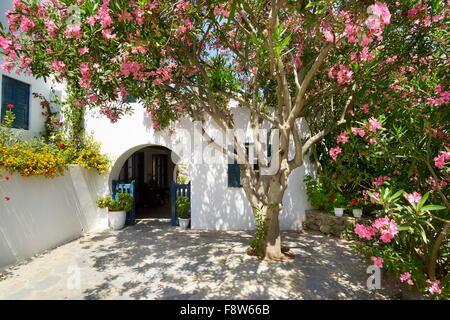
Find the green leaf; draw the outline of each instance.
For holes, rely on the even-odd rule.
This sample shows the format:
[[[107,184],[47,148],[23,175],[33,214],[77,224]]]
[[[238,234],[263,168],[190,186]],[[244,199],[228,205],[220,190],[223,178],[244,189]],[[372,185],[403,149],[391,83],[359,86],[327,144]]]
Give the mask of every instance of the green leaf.
[[[419,209],[423,207],[424,204],[427,200],[429,196],[429,192],[427,192],[422,198],[419,203],[418,207]]]
[[[442,210],[446,209],[446,207],[438,205],[429,205],[422,207],[422,210],[431,211]]]
[[[394,200],[401,196],[404,192],[404,190],[400,190],[398,191],[393,195],[390,197],[390,200]]]

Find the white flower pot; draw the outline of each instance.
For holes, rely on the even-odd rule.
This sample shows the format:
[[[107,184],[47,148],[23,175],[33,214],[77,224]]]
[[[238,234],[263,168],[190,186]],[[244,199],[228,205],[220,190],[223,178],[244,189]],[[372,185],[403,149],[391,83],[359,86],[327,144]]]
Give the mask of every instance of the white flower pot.
[[[353,209],[353,216],[357,218],[361,218],[363,212],[362,209]]]
[[[187,219],[179,218],[179,224],[181,228],[186,229],[189,227],[190,219],[190,218]]]
[[[340,217],[342,217],[344,212],[344,208],[334,208],[334,210],[335,216]]]
[[[126,220],[126,211],[110,211],[108,215],[109,225],[113,230],[119,230],[123,228],[125,224]]]

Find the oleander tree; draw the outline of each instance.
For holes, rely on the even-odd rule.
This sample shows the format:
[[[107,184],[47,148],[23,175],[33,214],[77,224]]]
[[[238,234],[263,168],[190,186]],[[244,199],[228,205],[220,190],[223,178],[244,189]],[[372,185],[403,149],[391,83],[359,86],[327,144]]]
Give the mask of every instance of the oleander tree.
[[[420,2],[411,0],[378,2],[373,1],[295,0],[199,0],[195,1],[141,0],[15,0],[13,9],[7,13],[9,27],[1,31],[0,46],[5,55],[4,71],[30,72],[37,77],[54,77],[59,81],[65,81],[78,108],[96,108],[113,122],[132,110],[127,103],[118,102],[130,95],[140,100],[152,117],[155,129],[167,129],[178,119],[188,116],[193,120],[212,121],[225,132],[236,128],[233,107],[247,111],[261,168],[266,165],[259,137],[263,126],[279,132],[279,143],[273,146],[272,155],[278,156],[275,175],[264,175],[247,160],[240,156],[242,185],[257,218],[257,240],[253,248],[256,253],[269,260],[283,260],[279,226],[279,216],[289,175],[303,164],[306,156],[325,135],[345,123],[351,112],[365,94],[367,84],[384,80],[401,66],[407,67],[417,62],[412,58],[437,49],[427,35],[430,30],[443,27],[448,15],[448,1],[428,1],[426,9],[419,12],[420,19],[410,15],[408,10],[415,10]],[[245,142],[230,136],[235,155],[203,131],[206,140],[233,159],[245,153]],[[304,119],[309,126],[299,126],[300,119]],[[387,101],[381,108],[390,107]]]

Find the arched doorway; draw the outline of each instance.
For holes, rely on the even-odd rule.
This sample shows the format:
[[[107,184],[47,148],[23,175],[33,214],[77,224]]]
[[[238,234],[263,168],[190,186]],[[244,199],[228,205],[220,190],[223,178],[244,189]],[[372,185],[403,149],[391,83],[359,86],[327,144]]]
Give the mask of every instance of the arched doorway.
[[[171,215],[170,190],[171,181],[176,181],[176,165],[172,159],[172,151],[166,147],[152,145],[154,146],[143,146],[138,149],[133,149],[131,154],[126,153],[127,158],[123,158],[116,164],[121,165],[120,170],[116,169],[112,178],[120,184],[125,184],[135,181],[135,204],[136,206],[135,217],[137,221],[146,219],[159,218],[170,219]]]

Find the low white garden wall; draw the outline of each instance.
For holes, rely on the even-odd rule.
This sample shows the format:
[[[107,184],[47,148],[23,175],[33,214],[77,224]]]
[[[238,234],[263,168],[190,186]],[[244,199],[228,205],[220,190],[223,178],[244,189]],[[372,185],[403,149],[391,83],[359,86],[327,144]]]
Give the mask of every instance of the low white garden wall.
[[[108,225],[106,211],[96,208],[95,201],[107,188],[107,177],[99,176],[95,170],[87,170],[73,165],[63,176],[51,179],[43,177],[23,177],[17,174],[10,175],[11,179],[7,181],[3,180],[0,184],[0,269],[41,252],[55,247],[79,237],[84,233],[106,229]],[[8,195],[12,200],[6,201],[2,198]]]

